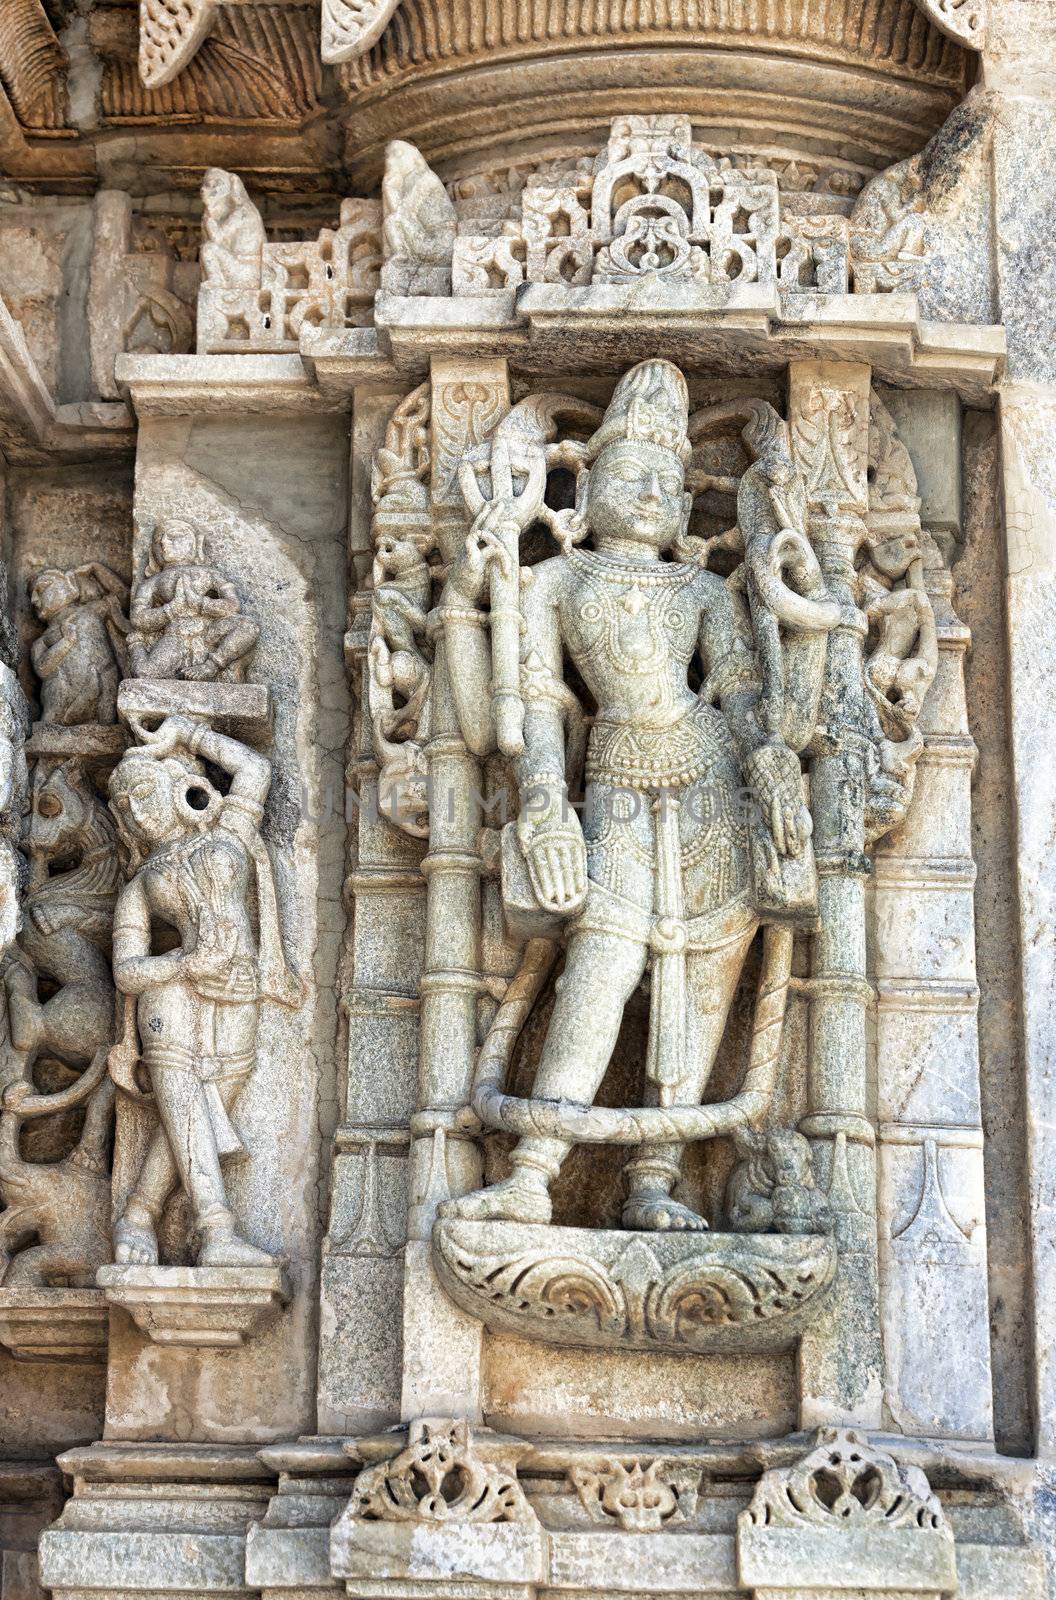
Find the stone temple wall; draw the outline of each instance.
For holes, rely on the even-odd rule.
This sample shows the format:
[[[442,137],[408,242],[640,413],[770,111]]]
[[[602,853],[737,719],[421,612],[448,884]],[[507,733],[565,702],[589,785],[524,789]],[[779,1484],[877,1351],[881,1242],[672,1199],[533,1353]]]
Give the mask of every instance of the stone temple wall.
[[[1044,1599],[1056,1595],[1055,792],[1056,480],[1056,0],[140,0],[2,0],[0,38],[0,1600],[598,1600]]]

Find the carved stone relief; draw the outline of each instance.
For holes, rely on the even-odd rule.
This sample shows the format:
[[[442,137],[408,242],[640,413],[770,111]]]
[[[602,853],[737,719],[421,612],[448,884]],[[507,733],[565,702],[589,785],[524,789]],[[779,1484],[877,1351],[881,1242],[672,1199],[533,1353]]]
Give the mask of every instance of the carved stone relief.
[[[271,1267],[274,1259],[241,1237],[227,1199],[221,1162],[245,1151],[230,1114],[256,1062],[258,1007],[263,1000],[294,1007],[301,1002],[300,984],[287,967],[280,934],[271,862],[259,829],[272,771],[266,758],[199,720],[172,715],[153,732],[139,725],[137,746],[127,752],[111,776],[109,794],[129,873],[114,914],[114,974],[124,1007],[123,1036],[111,1056],[111,1073],[124,1094],[151,1097],[159,1121],[133,1189],[114,1230],[117,1263],[150,1267],[158,1262],[157,1223],[174,1188],[179,1184],[189,1198],[201,1267]],[[156,947],[153,929],[161,917],[177,932],[179,945],[169,952]],[[205,773],[205,760],[227,775],[230,787],[222,794]],[[250,918],[253,896],[257,906],[257,929]]]
[[[296,351],[301,327],[340,329],[369,322],[381,264],[381,207],[377,201],[350,199],[342,202],[337,229],[323,229],[316,240],[268,243],[261,218],[237,175],[211,168],[201,186],[204,206],[201,281],[198,297],[197,345],[200,353]]]
[[[517,1480],[515,1465],[511,1471],[490,1452],[483,1452],[466,1422],[422,1419],[412,1422],[405,1448],[392,1458],[364,1469],[356,1479],[344,1518],[365,1521],[428,1523],[533,1523],[537,1520]]]
[[[199,682],[241,682],[259,633],[257,624],[242,615],[239,593],[209,562],[205,534],[188,523],[172,517],[156,526],[143,575],[132,596],[128,648],[131,671],[138,678],[183,680]]]
[[[27,862],[20,934],[3,959],[3,1037],[0,1049],[0,1229],[6,1340],[32,1358],[99,1357],[97,1338],[67,1325],[90,1320],[90,1308],[61,1290],[94,1289],[96,1270],[110,1260],[110,1152],[114,1089],[106,1068],[113,1032],[115,991],[111,970],[111,925],[120,879],[114,828],[98,784],[114,749],[117,687],[125,656],[127,586],[107,567],[90,562],[69,572],[46,568],[32,581],[30,600],[44,628],[30,649],[42,711],[28,748],[33,758],[23,845]],[[39,1338],[25,1300],[39,1290],[56,1291],[48,1315],[64,1330],[57,1341]]]

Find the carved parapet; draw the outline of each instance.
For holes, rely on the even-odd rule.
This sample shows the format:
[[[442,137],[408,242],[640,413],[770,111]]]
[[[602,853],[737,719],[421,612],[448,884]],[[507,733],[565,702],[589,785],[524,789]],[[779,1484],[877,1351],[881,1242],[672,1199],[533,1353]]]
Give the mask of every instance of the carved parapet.
[[[203,183],[204,233],[201,257],[202,275],[197,304],[197,349],[199,354],[286,352],[297,350],[301,328],[340,330],[369,322],[381,264],[381,205],[375,200],[351,198],[341,203],[337,228],[323,228],[316,239],[268,242],[260,216],[237,176],[212,168]]]
[[[920,1594],[934,1600],[957,1590],[953,1534],[922,1470],[901,1464],[855,1431],[828,1427],[818,1432],[815,1448],[792,1467],[769,1470],[760,1480],[750,1505],[738,1518],[737,1555],[740,1582],[758,1596],[791,1598],[816,1589],[823,1573],[826,1595]]]
[[[836,1264],[835,1246],[827,1236],[695,1234],[653,1234],[647,1239],[622,1232],[445,1219],[434,1230],[434,1264],[447,1291],[462,1308],[491,1328],[550,1343],[605,1349],[632,1349],[678,1353],[731,1352],[788,1347],[819,1312]]]
[[[34,1288],[0,1287],[0,1342],[17,1361],[92,1364],[104,1364],[106,1360],[109,1314],[104,1294],[97,1288]]]
[[[289,1287],[281,1267],[229,1267],[181,1268],[150,1266],[109,1266],[100,1269],[96,1279],[108,1302],[125,1310],[152,1342],[171,1347],[234,1349],[246,1343],[290,1298]]]

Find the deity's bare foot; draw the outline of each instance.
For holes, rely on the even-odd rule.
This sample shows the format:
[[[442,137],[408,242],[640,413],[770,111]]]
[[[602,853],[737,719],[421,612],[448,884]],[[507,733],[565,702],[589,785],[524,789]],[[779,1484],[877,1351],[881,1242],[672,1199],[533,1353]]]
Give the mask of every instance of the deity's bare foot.
[[[198,1254],[197,1265],[204,1267],[225,1267],[234,1266],[257,1267],[272,1267],[277,1265],[276,1259],[268,1252],[253,1246],[243,1239],[230,1226],[203,1227],[201,1247]]]
[[[622,1220],[624,1228],[643,1231],[677,1231],[696,1232],[709,1230],[704,1218],[686,1206],[675,1201],[663,1189],[656,1187],[633,1194],[624,1202]]]
[[[551,1220],[552,1208],[549,1193],[542,1181],[533,1181],[515,1172],[512,1176],[493,1185],[443,1203],[439,1208],[440,1216],[467,1220],[501,1220],[525,1223],[547,1223]]]
[[[146,1213],[130,1207],[114,1226],[114,1251],[116,1263],[120,1265],[156,1265],[158,1261],[158,1244],[155,1231]]]

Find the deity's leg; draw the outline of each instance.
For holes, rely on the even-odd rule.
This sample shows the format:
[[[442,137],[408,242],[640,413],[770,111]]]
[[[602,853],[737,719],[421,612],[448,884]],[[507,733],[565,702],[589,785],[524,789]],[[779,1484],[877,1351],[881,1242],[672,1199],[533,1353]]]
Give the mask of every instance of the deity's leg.
[[[122,1215],[115,1225],[114,1234],[115,1259],[118,1264],[154,1265],[158,1259],[157,1225],[178,1176],[168,1137],[164,1129],[159,1127],[153,1136],[134,1188],[127,1199]]]
[[[718,1052],[743,963],[755,931],[754,924],[715,950],[690,951],[687,957],[686,986],[686,1075],[674,1088],[670,1104],[699,1105]],[[655,1231],[704,1229],[707,1225],[695,1212],[671,1199],[672,1190],[680,1177],[684,1145],[674,1144],[640,1147],[627,1167],[628,1195],[623,1211],[623,1222],[626,1227]],[[646,1104],[658,1104],[657,1085],[650,1083],[646,1085]]]
[[[572,935],[563,973],[556,986],[556,1000],[533,1090],[533,1097],[592,1104],[612,1055],[627,1002],[642,977],[646,956],[645,947],[629,938],[585,929]],[[570,1146],[563,1140],[533,1136],[521,1138],[511,1154],[512,1174],[505,1180],[447,1203],[443,1214],[478,1220],[498,1218],[526,1222],[548,1222],[551,1214],[549,1189]]]

